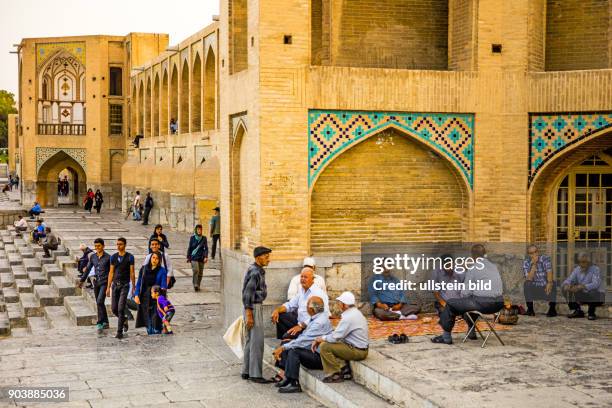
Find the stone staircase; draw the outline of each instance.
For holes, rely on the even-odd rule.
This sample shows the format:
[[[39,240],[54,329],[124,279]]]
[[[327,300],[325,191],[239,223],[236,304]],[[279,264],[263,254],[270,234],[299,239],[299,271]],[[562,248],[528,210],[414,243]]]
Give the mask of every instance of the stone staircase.
[[[27,234],[22,237],[11,226],[0,232],[0,336],[10,335],[12,329],[25,329],[33,334],[49,328],[61,328],[94,324],[96,319],[95,303],[88,290],[76,288],[75,283],[77,273],[73,255],[64,245],[51,252],[51,258],[45,258],[42,247],[28,241]]]

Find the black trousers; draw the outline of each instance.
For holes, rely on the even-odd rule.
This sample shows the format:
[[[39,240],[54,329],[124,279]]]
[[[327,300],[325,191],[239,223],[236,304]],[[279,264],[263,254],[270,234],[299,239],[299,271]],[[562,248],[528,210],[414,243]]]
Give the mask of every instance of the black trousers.
[[[212,235],[212,259],[214,259],[216,254],[217,245],[220,240],[220,234],[214,234],[216,235]]]
[[[149,221],[149,217],[151,210],[151,208],[150,207],[146,207],[144,211],[143,220],[143,224],[147,225]]]
[[[449,299],[445,308],[441,310],[440,315],[439,323],[445,332],[451,332],[455,324],[455,320],[456,316],[463,315],[470,311],[478,311],[484,314],[496,313],[504,307],[503,298],[480,297],[470,296],[471,297]],[[472,326],[470,321],[465,315],[464,320],[467,322],[468,326]],[[474,320],[477,317],[472,315]]]
[[[277,362],[277,366],[285,370],[285,374],[286,378],[296,381],[299,380],[299,375],[300,365],[302,365],[306,368],[311,369],[322,369],[323,367],[319,353],[313,353],[310,349],[300,348],[294,348],[296,349],[284,350],[281,355],[281,360]]]
[[[605,297],[604,292],[600,292],[596,290],[588,291],[571,292],[563,290],[563,294],[568,301],[568,307],[572,310],[580,310],[582,305],[588,305],[588,315],[594,315],[595,313],[596,307],[604,305]]]
[[[44,243],[46,244],[43,244],[43,249],[46,256],[50,256],[50,250],[56,250],[58,249],[58,245],[54,245],[52,246],[48,244]]]
[[[106,308],[105,303],[106,296],[107,282],[97,282],[94,286],[94,293],[96,301],[97,307],[97,315],[98,319],[97,324],[108,324],[109,322]]]
[[[127,320],[127,314],[126,316],[127,306],[127,300],[129,293],[129,283],[114,283],[112,286],[112,302],[111,306],[113,314],[118,317],[118,325],[117,332],[123,332],[123,327]]]
[[[277,333],[277,339],[283,339],[287,331],[298,323],[297,318],[297,310],[292,312],[287,312],[279,314],[279,319],[276,325]]]

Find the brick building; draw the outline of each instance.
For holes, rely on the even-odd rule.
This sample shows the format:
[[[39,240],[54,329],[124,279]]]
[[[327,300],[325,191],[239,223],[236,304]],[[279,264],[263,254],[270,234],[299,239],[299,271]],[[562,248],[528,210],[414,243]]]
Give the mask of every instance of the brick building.
[[[274,261],[267,274],[270,307],[283,300],[289,278],[298,271],[302,257],[314,254],[332,295],[346,289],[360,291],[359,249],[362,242],[378,241],[591,242],[610,242],[612,235],[612,3],[608,0],[376,0],[222,0],[219,21],[162,52],[143,51],[126,82],[130,119],[125,140],[126,158],[121,177],[124,199],[136,189],[149,189],[160,199],[156,219],[189,230],[196,219],[204,220],[218,200],[222,213],[223,287],[226,321],[240,313],[240,286],[254,246],[262,244],[273,248]],[[564,276],[574,253],[555,260],[558,277]],[[137,133],[143,135],[138,150],[127,145]],[[609,287],[612,254],[604,256]],[[177,135],[168,129],[171,117],[178,121]]]

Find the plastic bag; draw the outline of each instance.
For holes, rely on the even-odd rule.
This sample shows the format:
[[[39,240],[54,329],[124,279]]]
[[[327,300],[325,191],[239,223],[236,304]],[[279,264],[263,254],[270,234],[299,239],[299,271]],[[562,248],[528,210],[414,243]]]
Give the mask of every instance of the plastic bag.
[[[243,348],[244,328],[243,321],[243,317],[239,316],[228,328],[226,332],[223,337],[224,341],[230,348],[235,355],[242,360],[244,351]]]

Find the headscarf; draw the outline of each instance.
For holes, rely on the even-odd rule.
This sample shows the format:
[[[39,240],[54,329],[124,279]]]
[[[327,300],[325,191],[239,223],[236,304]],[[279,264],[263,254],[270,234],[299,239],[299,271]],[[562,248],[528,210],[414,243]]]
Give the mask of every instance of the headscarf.
[[[202,231],[202,226],[201,224],[197,224],[194,229],[194,233],[193,237],[195,238],[197,244],[195,248],[192,251],[191,256],[194,257],[197,253],[199,251],[200,245],[200,241],[202,240],[203,236],[202,234],[198,234],[197,230],[198,230],[199,227]]]

